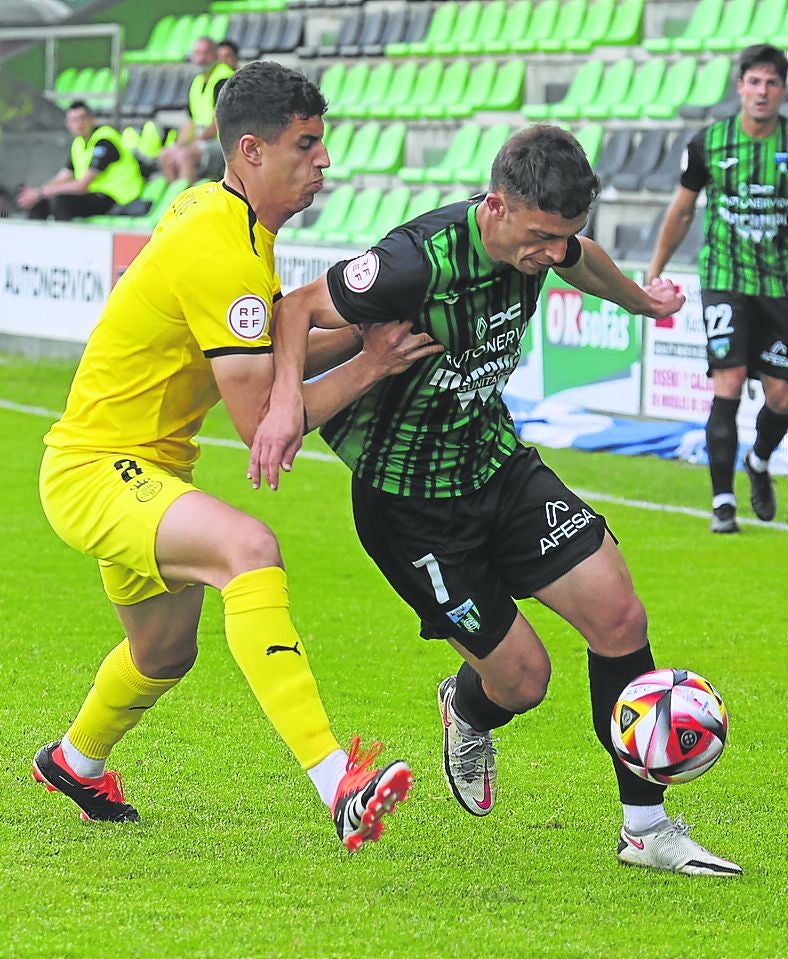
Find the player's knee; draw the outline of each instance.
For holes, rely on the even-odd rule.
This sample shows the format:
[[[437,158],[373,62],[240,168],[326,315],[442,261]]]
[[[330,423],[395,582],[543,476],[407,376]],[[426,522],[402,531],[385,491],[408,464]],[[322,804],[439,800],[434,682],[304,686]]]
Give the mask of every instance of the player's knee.
[[[514,681],[504,687],[492,688],[486,690],[491,699],[498,705],[514,713],[524,713],[538,706],[545,698],[549,684],[551,672],[549,662],[537,670],[531,669],[517,677],[511,677]]]
[[[281,553],[277,539],[273,532],[264,524],[250,518],[249,522],[240,530],[236,541],[232,545],[232,576],[258,569],[283,565]]]
[[[146,677],[152,679],[166,679],[184,677],[194,665],[197,657],[197,649],[196,642],[192,641],[188,643],[168,644],[162,647],[152,647],[144,651],[134,650],[134,659],[137,669]]]
[[[591,648],[601,655],[614,657],[628,654],[644,646],[647,640],[647,615],[643,605],[635,593],[630,591],[621,595],[613,605],[608,605],[609,621],[591,644]]]

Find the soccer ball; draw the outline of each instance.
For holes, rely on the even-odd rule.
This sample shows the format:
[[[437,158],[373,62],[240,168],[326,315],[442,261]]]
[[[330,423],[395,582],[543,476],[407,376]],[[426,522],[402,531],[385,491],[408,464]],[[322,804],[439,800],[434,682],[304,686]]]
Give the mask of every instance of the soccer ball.
[[[727,737],[728,713],[720,694],[708,680],[689,670],[663,668],[648,672],[634,679],[622,692],[614,707],[611,719],[611,736],[616,755],[630,770],[641,778],[662,784],[687,782],[707,771],[721,755]]]

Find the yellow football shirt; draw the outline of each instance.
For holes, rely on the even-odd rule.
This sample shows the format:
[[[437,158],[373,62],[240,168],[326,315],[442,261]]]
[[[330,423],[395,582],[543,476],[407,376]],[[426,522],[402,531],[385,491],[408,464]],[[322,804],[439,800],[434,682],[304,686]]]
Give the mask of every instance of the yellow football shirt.
[[[48,432],[44,443],[55,448],[131,454],[177,469],[188,469],[200,453],[195,439],[206,413],[220,399],[209,358],[230,353],[266,353],[271,351],[270,324],[274,300],[282,294],[274,262],[274,236],[259,223],[245,198],[221,182],[198,185],[179,195],[111,293],[76,372],[64,415]]]

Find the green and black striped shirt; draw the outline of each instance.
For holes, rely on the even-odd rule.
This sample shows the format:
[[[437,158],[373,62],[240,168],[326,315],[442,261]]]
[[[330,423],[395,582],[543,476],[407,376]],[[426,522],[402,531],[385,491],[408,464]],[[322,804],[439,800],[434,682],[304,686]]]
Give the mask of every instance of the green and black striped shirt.
[[[768,138],[756,139],[743,132],[739,115],[711,125],[698,133],[689,144],[685,169],[681,177],[681,185],[694,192],[706,189],[705,240],[699,259],[700,280],[702,288],[779,298],[788,295],[788,120],[779,116],[776,129]]]
[[[328,272],[328,288],[337,311],[351,324],[412,320],[414,331],[425,331],[445,348],[443,353],[419,361],[402,374],[387,378],[327,423],[320,433],[359,478],[379,489],[399,495],[432,498],[463,495],[484,485],[514,451],[517,441],[514,425],[500,394],[519,361],[523,338],[546,273],[530,276],[490,259],[482,244],[476,218],[479,196],[429,212],[398,228],[360,257],[334,265]],[[572,266],[580,257],[580,244],[572,237],[562,266]]]

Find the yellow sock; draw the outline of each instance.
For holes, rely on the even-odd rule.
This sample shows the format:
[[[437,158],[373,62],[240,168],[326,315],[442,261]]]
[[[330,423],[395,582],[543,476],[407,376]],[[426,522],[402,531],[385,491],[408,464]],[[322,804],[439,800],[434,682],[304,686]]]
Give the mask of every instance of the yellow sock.
[[[259,703],[281,737],[304,769],[311,768],[339,747],[334,737],[301,641],[290,619],[286,573],[280,567],[269,567],[243,573],[230,581],[222,591],[225,607],[225,629],[229,647]]]
[[[153,706],[162,695],[179,682],[180,678],[152,679],[141,674],[133,662],[128,639],[124,640],[110,652],[99,667],[93,686],[67,734],[69,742],[81,753],[92,759],[107,759],[112,748],[126,732],[137,724],[147,709]]]

